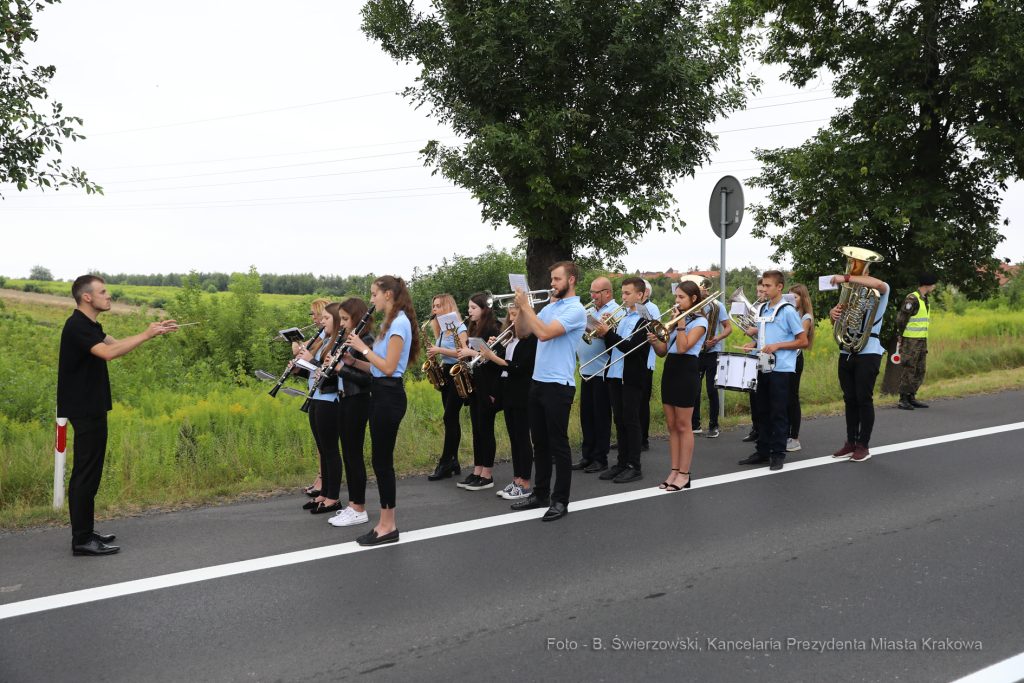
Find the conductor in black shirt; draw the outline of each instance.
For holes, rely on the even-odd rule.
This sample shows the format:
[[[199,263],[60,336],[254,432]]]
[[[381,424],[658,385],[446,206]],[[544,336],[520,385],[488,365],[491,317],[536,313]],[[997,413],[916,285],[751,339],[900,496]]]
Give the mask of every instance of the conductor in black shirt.
[[[105,332],[97,319],[99,313],[111,310],[111,300],[102,278],[90,274],[76,278],[71,290],[78,306],[65,323],[61,336],[57,388],[57,416],[69,419],[74,430],[73,451],[73,466],[68,493],[73,555],[106,555],[118,552],[120,547],[107,545],[115,539],[113,535],[99,535],[94,530],[94,499],[100,485],[107,441],[107,413],[112,407],[107,361],[123,356],[148,340],[176,329],[176,321],[154,322],[142,333],[119,341]]]

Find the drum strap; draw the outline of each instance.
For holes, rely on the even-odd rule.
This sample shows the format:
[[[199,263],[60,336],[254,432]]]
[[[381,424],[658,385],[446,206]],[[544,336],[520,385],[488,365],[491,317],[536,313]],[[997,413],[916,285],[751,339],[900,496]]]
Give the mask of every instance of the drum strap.
[[[763,304],[757,311],[755,320],[758,324],[758,347],[763,348],[765,344],[765,327],[766,323],[774,322],[775,318],[783,307],[791,304],[785,300],[781,300],[779,304],[775,309],[770,317],[764,317],[760,315],[761,312],[768,303]]]

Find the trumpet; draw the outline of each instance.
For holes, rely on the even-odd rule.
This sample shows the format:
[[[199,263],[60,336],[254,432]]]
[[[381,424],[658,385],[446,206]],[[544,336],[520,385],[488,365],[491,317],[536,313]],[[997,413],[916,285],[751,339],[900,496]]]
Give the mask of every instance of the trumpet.
[[[317,327],[318,323],[313,323],[313,324],[300,328],[298,328],[297,332],[304,332],[304,331],[312,328]],[[285,339],[284,335],[279,334],[268,341],[268,343],[276,341]]]
[[[607,317],[602,321],[612,332],[616,329],[618,324],[627,313],[624,302],[609,313]],[[583,341],[588,344],[592,344],[593,340],[593,330],[588,329],[583,336]]]
[[[510,343],[515,333],[514,325],[509,325],[495,340],[492,344],[487,345],[488,350],[493,352],[500,346],[504,347]],[[472,371],[475,367],[489,361],[481,353],[468,362],[468,368]]]
[[[497,295],[493,295],[489,290],[485,294],[488,306],[492,308],[496,302],[501,308],[506,309],[514,305],[513,301],[516,293]],[[548,290],[533,290],[527,292],[531,304],[544,303],[548,303],[556,290],[552,288]],[[534,295],[542,295],[544,294],[548,295],[544,299],[534,298]]]

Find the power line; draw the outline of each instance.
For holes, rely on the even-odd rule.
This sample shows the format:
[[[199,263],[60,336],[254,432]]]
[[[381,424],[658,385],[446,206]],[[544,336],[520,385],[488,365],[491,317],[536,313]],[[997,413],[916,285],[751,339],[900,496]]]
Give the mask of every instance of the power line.
[[[179,126],[197,124],[271,113],[323,105],[395,93],[394,89],[380,92],[325,101],[259,111],[224,116],[206,119],[165,124],[154,126],[91,134],[87,137],[95,137],[127,133],[160,129]]]
[[[808,123],[816,123],[830,120],[828,119],[817,119],[815,120],[801,121],[759,126],[737,129],[733,129],[721,131],[710,131],[711,133],[716,135],[720,134],[753,130],[778,127],[803,124]]]

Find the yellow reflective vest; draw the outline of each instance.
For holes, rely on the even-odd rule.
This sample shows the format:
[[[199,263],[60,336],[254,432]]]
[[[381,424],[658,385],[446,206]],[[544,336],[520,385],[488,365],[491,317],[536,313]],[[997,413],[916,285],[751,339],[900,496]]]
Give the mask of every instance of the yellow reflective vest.
[[[909,320],[907,325],[903,333],[903,338],[920,338],[927,339],[930,319],[927,302],[920,295],[919,291],[913,291],[910,296],[917,299],[919,303],[919,308],[917,314]]]

